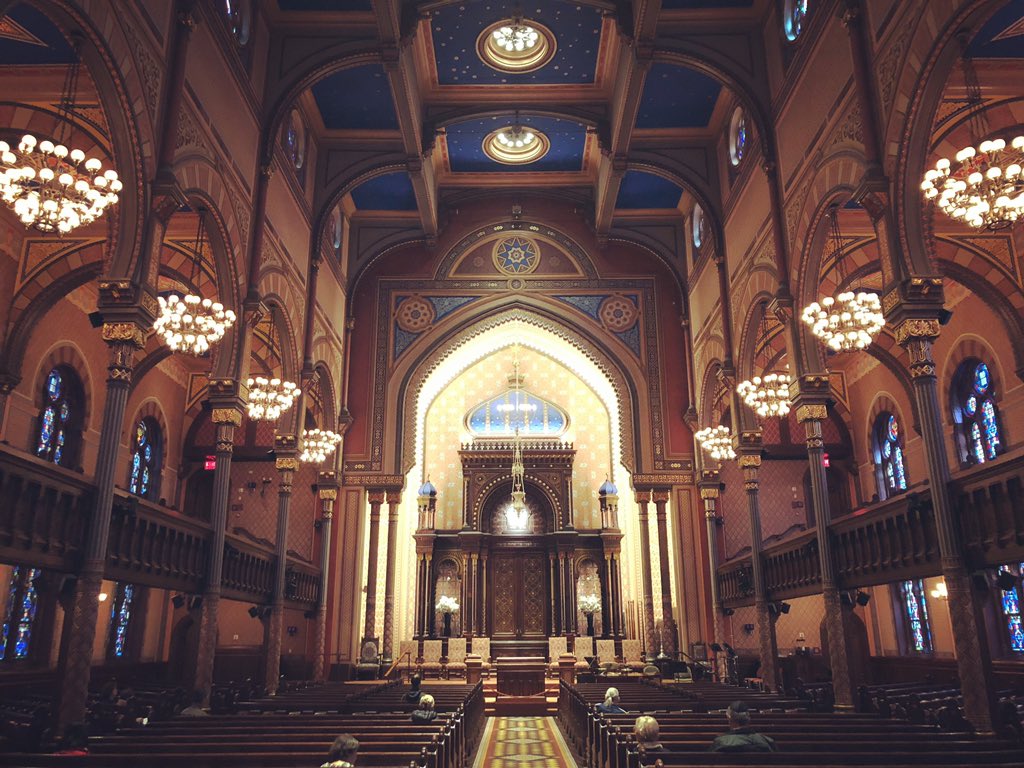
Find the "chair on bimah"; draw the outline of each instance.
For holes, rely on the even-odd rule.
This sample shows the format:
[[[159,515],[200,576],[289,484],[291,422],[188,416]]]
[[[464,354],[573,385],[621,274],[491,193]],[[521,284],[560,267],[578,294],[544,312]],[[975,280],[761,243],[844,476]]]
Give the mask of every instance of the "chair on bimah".
[[[561,656],[568,653],[567,646],[567,638],[563,636],[548,637],[548,670],[550,673],[557,674],[559,670],[559,660]]]
[[[647,665],[643,655],[641,641],[638,639],[624,639],[622,642],[622,656],[621,663],[625,664],[631,671],[642,671]]]
[[[490,671],[492,667],[493,660],[491,656],[490,637],[473,637],[471,643],[471,650],[472,654],[479,656],[482,662],[482,670],[486,673]]]
[[[466,645],[466,639],[463,637],[454,637],[449,639],[445,665],[446,672],[446,676],[450,677],[453,672],[458,676],[464,677],[466,673],[466,658],[467,654]]]
[[[424,676],[432,675],[440,678],[443,667],[442,658],[442,640],[424,640],[422,653],[420,667]]]
[[[368,638],[364,640],[361,648],[359,660],[356,666],[356,675],[357,679],[375,679],[379,677],[381,669],[381,659],[379,649],[379,642],[378,638]]]
[[[399,654],[396,660],[397,664],[396,668],[400,675],[407,675],[420,672],[419,663],[419,641],[415,640],[406,640],[399,643]]]
[[[575,638],[574,651],[574,655],[576,659],[575,667],[577,672],[586,671],[590,669],[590,662],[587,660],[594,656],[594,638],[589,636],[581,636]]]

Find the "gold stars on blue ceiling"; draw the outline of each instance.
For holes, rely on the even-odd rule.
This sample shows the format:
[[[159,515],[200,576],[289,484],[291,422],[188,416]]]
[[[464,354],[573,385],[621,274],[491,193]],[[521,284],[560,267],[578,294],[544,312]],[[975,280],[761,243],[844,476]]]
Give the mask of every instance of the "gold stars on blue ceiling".
[[[330,130],[398,129],[398,124],[389,83],[382,64],[368,64],[341,70],[315,83],[311,89],[325,127]]]
[[[665,63],[655,63],[647,74],[637,120],[637,128],[701,128],[707,126],[716,105],[721,88],[719,83],[706,75],[688,68]]]
[[[1012,0],[999,9],[982,27],[969,46],[970,56],[978,58],[1024,58],[1024,0]]]
[[[539,70],[520,74],[497,71],[484,63],[477,54],[476,43],[478,36],[486,27],[511,15],[513,4],[489,0],[468,0],[462,3],[444,6],[435,12],[430,21],[438,80],[441,85],[560,84],[576,85],[594,83],[603,18],[598,9],[562,0],[535,0],[522,4],[523,18],[536,20],[549,28],[556,38],[557,50],[552,60]]]
[[[485,154],[482,147],[484,139],[492,132],[515,121],[508,116],[474,119],[454,124],[446,128],[446,143],[450,169],[454,172],[496,172],[505,173],[551,171],[571,172],[583,170],[584,151],[586,140],[586,127],[573,121],[556,118],[526,115],[520,115],[518,119],[521,125],[531,127],[543,133],[550,141],[550,149],[543,157],[533,162],[520,165],[509,165],[496,162]]]
[[[638,171],[627,171],[620,185],[616,203],[616,209],[650,210],[667,209],[677,209],[683,190],[673,182],[649,173]]]
[[[404,171],[399,171],[372,178],[357,187],[351,193],[353,203],[359,211],[413,211],[417,209],[415,194],[408,173]]]
[[[46,15],[25,3],[21,3],[12,8],[6,16],[0,17],[0,65],[19,65],[68,64],[74,60],[73,51],[62,33]]]

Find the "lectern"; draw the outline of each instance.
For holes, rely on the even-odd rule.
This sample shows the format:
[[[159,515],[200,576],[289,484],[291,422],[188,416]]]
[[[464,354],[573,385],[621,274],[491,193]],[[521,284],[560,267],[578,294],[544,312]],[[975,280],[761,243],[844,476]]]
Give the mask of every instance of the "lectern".
[[[519,697],[543,695],[545,688],[545,660],[541,657],[500,657],[496,659],[498,696],[510,696]]]

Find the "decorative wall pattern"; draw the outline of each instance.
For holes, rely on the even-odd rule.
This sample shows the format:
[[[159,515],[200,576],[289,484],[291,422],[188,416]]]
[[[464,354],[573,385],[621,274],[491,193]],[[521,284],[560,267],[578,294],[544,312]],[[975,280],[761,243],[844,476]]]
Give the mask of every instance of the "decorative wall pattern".
[[[393,298],[394,303],[393,320],[392,360],[398,359],[420,334],[428,330],[436,322],[457,309],[483,297],[480,296],[460,296],[444,295],[430,296],[395,294]]]

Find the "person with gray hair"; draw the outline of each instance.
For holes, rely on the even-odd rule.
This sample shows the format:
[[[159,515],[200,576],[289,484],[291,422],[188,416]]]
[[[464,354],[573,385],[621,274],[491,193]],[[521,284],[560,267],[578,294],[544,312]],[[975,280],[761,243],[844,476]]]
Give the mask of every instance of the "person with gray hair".
[[[605,694],[604,701],[594,707],[598,712],[606,714],[623,714],[627,711],[619,705],[620,695],[618,689],[614,687],[609,687]]]
[[[437,716],[435,709],[435,697],[428,693],[424,693],[419,697],[418,707],[411,715],[411,721],[415,724],[423,724],[432,722]]]
[[[348,734],[341,734],[336,738],[328,752],[327,761],[320,768],[354,768],[359,746],[359,742],[352,736]]]
[[[755,731],[750,724],[751,720],[749,710],[743,701],[734,701],[726,708],[726,715],[730,728],[729,732],[717,737],[710,748],[711,752],[742,753],[763,753],[778,751],[774,740]]]
[[[658,722],[654,717],[647,715],[643,715],[636,719],[633,731],[634,736],[642,752],[663,751],[665,747],[659,742],[660,726]]]

